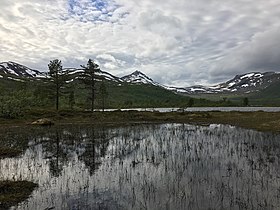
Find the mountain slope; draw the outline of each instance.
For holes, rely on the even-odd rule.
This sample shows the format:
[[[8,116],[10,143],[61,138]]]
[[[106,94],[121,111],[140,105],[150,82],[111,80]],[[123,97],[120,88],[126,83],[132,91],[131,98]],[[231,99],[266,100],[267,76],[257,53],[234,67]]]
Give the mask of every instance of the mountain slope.
[[[246,93],[252,92],[259,91],[266,88],[271,85],[271,84],[280,80],[280,75],[279,73],[271,72],[262,73],[258,72],[254,72],[250,73],[241,75],[237,75],[236,77],[231,80],[227,81],[226,83],[220,84],[220,87],[230,92],[248,92]]]
[[[126,83],[121,85],[118,85],[114,83],[110,83],[106,85],[109,93],[108,97],[110,105],[113,107],[123,108],[124,107],[144,107],[142,108],[149,107],[177,107],[186,106],[190,98],[186,96],[179,95],[160,87],[146,84],[147,85]],[[199,99],[196,103],[197,104],[199,103]]]
[[[69,75],[70,80],[74,81],[73,80],[81,78],[83,74],[84,70],[85,69],[79,68],[64,68],[66,69],[62,69]],[[109,73],[104,71],[99,71],[101,72],[97,72],[96,75],[98,79],[97,80],[103,79],[108,81],[120,83],[118,82],[124,82],[121,79]]]
[[[171,91],[165,89],[160,86],[151,79],[139,71],[134,74],[134,80],[129,81],[127,76],[126,81],[109,73],[101,70],[97,75],[95,86],[96,94],[95,102],[96,108],[101,108],[101,96],[99,93],[101,82],[99,81],[104,80],[108,95],[106,99],[106,107],[111,108],[149,107],[159,107],[182,106],[186,106],[189,100],[189,97],[179,95]],[[54,102],[54,93],[53,86],[44,79],[48,77],[46,73],[41,74],[36,71],[10,61],[9,64],[2,64],[0,81],[0,91],[10,96],[15,91],[22,90],[29,94],[36,106],[47,107],[52,107]],[[60,107],[69,107],[70,93],[76,107],[80,109],[89,109],[88,102],[90,99],[89,90],[81,80],[83,77],[83,68],[64,68],[65,73],[68,75],[65,77],[66,83],[61,90]],[[46,75],[43,77],[39,77],[36,75]],[[142,79],[136,79],[137,75]],[[28,74],[29,70],[33,73]]]
[[[161,86],[160,84],[155,82],[150,78],[143,73],[137,70],[130,74],[123,77],[121,77],[121,80],[125,81],[124,82],[136,84],[148,84],[156,86]]]
[[[280,104],[280,80],[273,83],[266,88],[261,91],[250,94],[249,93],[249,98],[251,98],[251,101],[256,101],[256,104],[261,105],[268,105],[275,106],[275,105],[279,106]]]
[[[47,72],[41,72],[37,70],[31,69],[23,65],[14,62],[8,61],[10,62],[4,62],[0,63],[0,79],[11,80],[21,82],[23,82],[27,80],[36,80],[45,79],[49,76]],[[67,83],[68,83],[72,82],[81,78],[84,70],[80,68],[64,68],[63,71],[68,74],[68,79]],[[109,73],[104,71],[101,71],[96,74],[98,78],[102,78],[109,81],[116,82],[123,82],[121,79]]]
[[[226,82],[213,86],[208,86],[210,87],[200,85],[182,88],[174,87],[168,87],[160,84],[154,81],[146,75],[140,71],[136,71],[128,75],[124,76],[120,78],[113,75],[105,71],[101,71],[97,74],[98,78],[102,78],[106,80],[119,83],[142,84],[151,85],[164,88],[178,93],[191,94],[195,94],[228,93],[243,93],[258,92],[268,87],[272,84],[276,82],[280,81],[280,73],[272,72],[267,72],[263,73],[259,72],[253,72],[240,75],[237,75],[232,79]],[[13,62],[9,61],[0,63],[0,78],[10,79],[18,81],[21,81],[25,79],[38,79],[47,77],[47,73],[32,69],[20,64]],[[80,78],[83,72],[83,69],[77,68],[65,68],[64,71],[68,73],[70,77],[69,82],[73,81],[76,79]]]
[[[220,93],[227,94],[236,93],[241,94],[261,91],[265,89],[274,83],[280,81],[280,74],[275,72],[267,72],[263,73],[259,72],[253,72],[244,74],[240,75],[237,75],[232,79],[224,83],[219,84],[214,86],[193,86],[184,88],[180,88],[172,87],[168,89],[175,91],[179,93],[192,94],[214,94]]]
[[[11,79],[12,78],[16,79],[33,78],[42,78],[46,77],[46,73],[41,72],[37,70],[31,69],[27,67],[17,63],[9,61],[10,62],[4,62],[0,63],[0,77],[5,78]]]

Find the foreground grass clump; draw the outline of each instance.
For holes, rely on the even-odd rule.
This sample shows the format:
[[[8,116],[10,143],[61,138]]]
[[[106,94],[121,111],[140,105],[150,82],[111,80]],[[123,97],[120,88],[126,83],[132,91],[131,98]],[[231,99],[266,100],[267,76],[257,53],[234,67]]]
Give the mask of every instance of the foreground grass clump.
[[[29,197],[32,192],[38,185],[34,183],[26,181],[0,181],[0,209],[7,209],[12,206],[14,206],[25,200]]]
[[[6,147],[0,147],[0,159],[3,158],[10,158],[18,156],[22,153],[22,151],[18,149]]]

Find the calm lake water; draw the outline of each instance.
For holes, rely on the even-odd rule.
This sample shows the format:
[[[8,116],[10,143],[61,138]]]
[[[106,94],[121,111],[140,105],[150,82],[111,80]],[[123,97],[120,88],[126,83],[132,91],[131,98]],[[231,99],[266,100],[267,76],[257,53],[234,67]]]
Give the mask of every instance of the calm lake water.
[[[204,209],[280,209],[280,136],[268,133],[264,133],[223,125],[211,125],[206,127],[183,124],[147,124],[111,128],[82,125],[76,126],[41,128],[11,128],[1,134],[1,141],[8,146],[15,146],[24,148],[24,153],[17,158],[0,159],[0,180],[28,180],[39,184],[39,188],[35,190],[27,201],[11,209],[46,209],[50,208],[66,210],[93,209]]]
[[[185,109],[183,109],[187,112],[194,112],[213,111],[217,111],[228,112],[232,111],[249,112],[261,111],[268,112],[280,112],[280,107],[189,107]],[[179,111],[182,109],[180,108],[132,108],[130,109],[121,109],[121,111],[127,111],[131,110],[142,111],[149,111],[168,112]],[[105,109],[105,111],[115,111],[118,109]]]

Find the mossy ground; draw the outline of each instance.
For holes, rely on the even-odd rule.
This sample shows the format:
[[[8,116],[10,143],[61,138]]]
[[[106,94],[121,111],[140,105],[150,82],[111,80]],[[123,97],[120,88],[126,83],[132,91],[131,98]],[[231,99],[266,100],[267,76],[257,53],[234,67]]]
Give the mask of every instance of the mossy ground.
[[[37,184],[31,182],[25,181],[0,181],[0,209],[2,210],[7,209],[12,206],[14,206],[28,198],[32,192],[37,186]]]
[[[0,159],[3,158],[10,158],[15,157],[21,154],[22,152],[21,150],[13,148],[5,147],[1,147],[0,145]]]
[[[239,112],[235,111],[231,112],[221,112],[217,111],[207,112],[174,112],[162,113],[158,112],[132,111],[95,112],[91,113],[92,112],[81,111],[63,110],[58,112],[54,111],[38,110],[33,110],[20,119],[8,120],[0,120],[0,126],[12,126],[26,124],[30,124],[31,122],[40,118],[49,118],[53,120],[55,124],[77,124],[81,123],[100,124],[111,124],[118,125],[122,124],[139,123],[179,123],[202,124],[216,123],[221,124],[227,124],[262,131],[268,131],[280,133],[280,112]]]
[[[85,113],[81,113],[77,115],[75,113],[69,114],[65,113],[61,113],[59,116],[54,118],[58,123],[74,123],[79,122],[99,124],[107,123],[114,124],[141,123],[145,122],[158,123],[179,123],[202,124],[208,124],[212,123],[223,124],[228,124],[241,127],[263,131],[269,131],[273,132],[280,133],[280,112],[183,112],[170,112],[166,113],[154,112],[149,112],[127,111],[123,112],[119,111],[113,112],[107,112]]]

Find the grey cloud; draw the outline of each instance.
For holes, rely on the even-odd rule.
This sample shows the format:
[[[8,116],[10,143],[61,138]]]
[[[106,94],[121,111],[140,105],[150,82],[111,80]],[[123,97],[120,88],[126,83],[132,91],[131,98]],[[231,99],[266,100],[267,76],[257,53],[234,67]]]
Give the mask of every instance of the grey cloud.
[[[155,80],[164,84],[186,86],[200,83],[209,84],[217,83],[230,78],[236,74],[259,70],[263,71],[274,70],[279,70],[280,58],[279,33],[280,4],[279,0],[243,0],[227,1],[213,0],[209,1],[203,0],[190,1],[182,0],[121,0],[109,1],[106,8],[98,10],[90,0],[77,1],[71,14],[66,0],[49,0],[45,1],[29,0],[24,1],[16,0],[2,0],[1,5],[0,23],[1,47],[0,56],[3,61],[13,60],[32,67],[45,68],[50,60],[56,58],[63,60],[64,66],[79,67],[80,64],[85,64],[89,58],[97,59],[98,55],[103,69],[121,76],[137,69],[146,73]],[[106,57],[99,55],[111,55]]]
[[[280,34],[279,28],[269,31],[257,35],[253,37],[251,41],[245,43],[226,56],[224,59],[219,62],[213,67],[211,71],[211,75],[225,74],[232,75],[238,73],[253,71],[280,71],[280,44],[276,41]]]
[[[173,16],[167,16],[163,14],[164,13],[158,10],[154,10],[156,11],[152,11],[141,13],[140,18],[140,22],[143,27],[150,31],[157,33],[161,35],[166,35],[180,33],[182,29],[182,25],[181,21],[177,18]]]
[[[7,28],[1,24],[0,25],[0,32],[3,31],[7,33],[11,33],[11,30]]]

